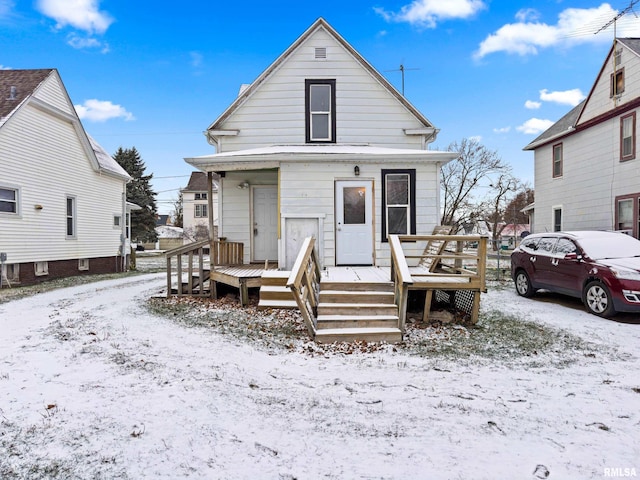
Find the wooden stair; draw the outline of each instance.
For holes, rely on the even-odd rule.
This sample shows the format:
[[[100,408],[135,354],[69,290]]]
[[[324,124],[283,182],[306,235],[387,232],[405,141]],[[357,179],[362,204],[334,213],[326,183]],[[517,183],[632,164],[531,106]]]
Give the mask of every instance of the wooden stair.
[[[206,269],[202,271],[203,277],[201,278],[198,272],[193,272],[191,279],[191,291],[190,295],[197,296],[208,296],[210,293],[210,287],[209,283],[210,277],[210,270]],[[183,293],[189,291],[189,282],[182,281],[181,284]],[[177,294],[179,290],[175,289],[172,289],[172,294]]]
[[[291,272],[287,271],[271,270],[266,270],[262,273],[258,309],[267,309],[271,308],[286,309],[290,309],[299,308],[290,289],[286,285]]]
[[[394,287],[392,283],[369,282],[324,282],[320,283],[319,301],[317,310],[316,339],[317,343],[349,342],[353,341],[382,342],[396,343],[402,341],[402,333],[398,327],[398,309],[394,302]]]

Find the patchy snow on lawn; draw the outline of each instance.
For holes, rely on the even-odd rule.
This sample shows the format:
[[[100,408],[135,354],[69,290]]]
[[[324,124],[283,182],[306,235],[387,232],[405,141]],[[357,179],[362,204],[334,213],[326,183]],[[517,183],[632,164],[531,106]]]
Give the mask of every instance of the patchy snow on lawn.
[[[423,356],[408,348],[391,346],[367,353],[305,352],[303,338],[294,349],[274,349],[203,326],[193,326],[151,313],[145,306],[147,299],[165,289],[165,274],[143,275],[66,288],[0,304],[0,478],[7,479],[138,479],[142,478],[265,479],[351,478],[356,479],[583,479],[640,474],[640,325],[606,320],[561,305],[517,297],[512,288],[491,290],[482,297],[482,315],[499,311],[580,339],[572,352],[551,351],[530,361]]]

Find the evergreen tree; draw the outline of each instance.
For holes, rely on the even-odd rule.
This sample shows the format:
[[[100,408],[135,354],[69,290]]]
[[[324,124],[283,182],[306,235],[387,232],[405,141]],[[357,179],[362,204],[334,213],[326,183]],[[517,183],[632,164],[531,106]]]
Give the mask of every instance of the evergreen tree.
[[[120,147],[113,157],[124,170],[133,178],[127,185],[127,200],[143,208],[140,210],[135,210],[131,212],[131,240],[138,242],[147,242],[151,243],[157,240],[156,226],[157,210],[155,197],[156,193],[151,189],[150,181],[154,175],[145,175],[145,167],[144,163],[135,147],[128,149],[124,149]]]

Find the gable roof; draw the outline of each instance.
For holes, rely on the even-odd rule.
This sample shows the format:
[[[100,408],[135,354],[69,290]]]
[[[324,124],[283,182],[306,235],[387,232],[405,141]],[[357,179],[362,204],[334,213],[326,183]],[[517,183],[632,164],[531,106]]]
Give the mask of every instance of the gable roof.
[[[355,60],[410,112],[426,127],[434,129],[434,125],[421,113],[402,95],[363,57],[321,17],[320,17],[290,46],[265,70],[248,86],[242,89],[240,94],[226,110],[208,127],[207,131],[211,130],[215,130],[245,102],[305,41],[319,29],[323,29],[353,56]]]
[[[545,131],[525,147],[524,150],[533,150],[538,147],[550,142],[574,131],[576,123],[586,103],[586,99],[581,102]]]
[[[188,183],[186,187],[181,191],[196,192],[205,192],[208,190],[207,173],[203,172],[192,172]],[[217,181],[219,180],[219,176],[217,174],[213,174],[213,190],[216,191],[217,189]]]
[[[640,38],[630,38],[616,38],[613,43],[593,84],[586,98],[566,114],[534,140],[527,145],[523,150],[533,150],[550,142],[561,138],[572,133],[584,125],[589,125],[591,121],[583,122],[581,117],[594,92],[594,90],[605,69],[608,60],[611,56],[617,43],[622,45],[635,55],[640,57]]]
[[[0,70],[0,128],[24,105],[28,103],[34,96],[39,87],[52,75],[60,76],[56,69],[30,69],[26,70]],[[99,171],[113,175],[127,181],[131,178],[125,170],[91,137],[86,133],[73,107],[73,115],[67,116],[77,132],[91,162]],[[62,85],[63,92],[71,105],[66,91]]]
[[[32,70],[0,70],[0,127],[4,124],[5,120],[11,116],[34,92],[50,75],[53,69],[34,69]]]

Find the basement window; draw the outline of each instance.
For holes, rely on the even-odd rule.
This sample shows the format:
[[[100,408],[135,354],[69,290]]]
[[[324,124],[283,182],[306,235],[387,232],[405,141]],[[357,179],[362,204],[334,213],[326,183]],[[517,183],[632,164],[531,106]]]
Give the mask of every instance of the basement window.
[[[43,276],[48,275],[48,262],[46,261],[42,261],[40,262],[36,262],[34,263],[35,273],[36,276]]]
[[[78,269],[81,271],[88,271],[89,269],[89,259],[79,259],[78,262]]]

